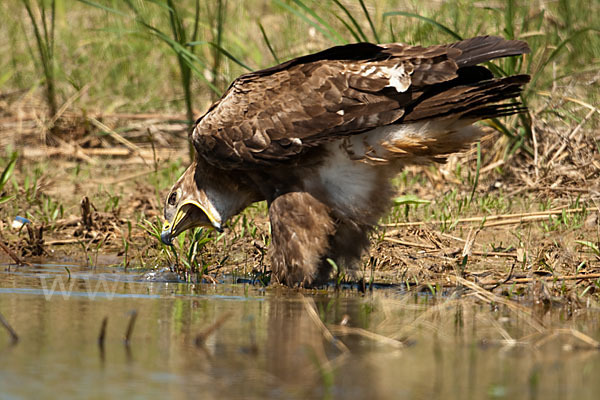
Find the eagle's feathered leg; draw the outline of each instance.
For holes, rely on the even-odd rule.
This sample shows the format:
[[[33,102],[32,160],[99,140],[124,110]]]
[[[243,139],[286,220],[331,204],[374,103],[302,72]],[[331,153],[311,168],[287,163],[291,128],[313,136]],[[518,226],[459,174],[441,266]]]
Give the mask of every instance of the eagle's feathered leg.
[[[328,251],[330,237],[335,231],[335,224],[330,215],[330,208],[319,201],[308,192],[289,192],[276,197],[269,206],[269,212],[272,240],[270,252],[273,277],[275,281],[292,286],[296,285],[305,286],[311,286],[319,276],[320,261]]]
[[[372,228],[371,226],[361,225],[349,220],[338,220],[335,229],[335,233],[330,237],[328,250],[323,258],[314,283],[319,283],[326,282],[330,277],[332,268],[327,258],[334,260],[337,265],[345,272],[349,271],[352,272],[356,270],[356,266],[360,261],[361,257],[367,250],[370,245],[368,235]]]

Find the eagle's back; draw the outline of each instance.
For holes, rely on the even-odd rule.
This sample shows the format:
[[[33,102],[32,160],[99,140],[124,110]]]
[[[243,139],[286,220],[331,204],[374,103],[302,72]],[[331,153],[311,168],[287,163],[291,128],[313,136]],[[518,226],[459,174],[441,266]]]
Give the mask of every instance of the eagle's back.
[[[377,45],[365,43],[335,47],[322,52],[298,58],[268,69],[244,75],[234,81],[226,93],[199,121],[192,135],[192,140],[198,153],[210,163],[222,169],[259,169],[268,166],[299,165],[310,150],[331,142],[386,126],[431,122],[435,120],[449,119],[441,125],[512,114],[523,110],[517,104],[504,101],[518,96],[529,76],[521,75],[502,79],[496,78],[485,68],[475,64],[498,57],[526,53],[528,49],[526,43],[485,36],[442,46],[423,47],[398,44]],[[388,141],[388,155],[398,157],[414,151],[415,161],[426,154],[435,159],[461,148],[465,143],[455,143],[446,137],[433,143],[429,137],[424,144],[405,139]]]

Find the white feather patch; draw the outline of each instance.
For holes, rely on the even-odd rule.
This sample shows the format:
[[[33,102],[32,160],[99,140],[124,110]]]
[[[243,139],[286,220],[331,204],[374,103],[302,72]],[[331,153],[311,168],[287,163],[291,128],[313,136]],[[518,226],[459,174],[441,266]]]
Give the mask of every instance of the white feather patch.
[[[339,142],[334,142],[326,146],[329,151],[328,157],[326,161],[318,170],[317,180],[310,182],[311,185],[315,185],[327,191],[329,197],[337,207],[336,208],[344,210],[353,210],[359,207],[368,207],[371,191],[375,188],[375,184],[377,171],[369,165],[351,160],[348,155]]]
[[[385,67],[381,68],[382,72],[389,80],[388,87],[394,87],[397,92],[404,92],[407,90],[411,83],[409,76],[405,71],[404,67],[398,64],[391,68]]]
[[[328,156],[325,162],[317,169],[317,174],[307,182],[307,190],[325,191],[337,209],[357,216],[368,212],[369,205],[380,189],[381,178],[391,178],[406,165],[430,162],[430,156],[422,156],[408,152],[402,154],[390,152],[383,144],[396,142],[394,141],[422,142],[424,147],[437,137],[457,143],[470,143],[482,134],[480,130],[464,121],[442,120],[408,124],[390,125],[376,128],[361,134],[355,135],[327,144]]]
[[[433,139],[444,136],[447,141],[447,135],[451,135],[451,141],[458,143],[470,143],[481,135],[481,131],[476,127],[471,125],[465,121],[441,120],[407,124],[390,125],[379,127],[361,134],[352,136],[348,138],[346,147],[351,150],[354,159],[369,157],[387,159],[390,155],[383,145],[385,143],[392,143],[403,140],[418,141],[425,143]]]
[[[388,83],[387,87],[394,87],[399,92],[405,92],[411,84],[410,75],[400,62],[392,67],[382,66],[372,66],[368,68],[366,66],[362,65],[359,72],[362,76],[383,79],[387,79],[389,83]]]

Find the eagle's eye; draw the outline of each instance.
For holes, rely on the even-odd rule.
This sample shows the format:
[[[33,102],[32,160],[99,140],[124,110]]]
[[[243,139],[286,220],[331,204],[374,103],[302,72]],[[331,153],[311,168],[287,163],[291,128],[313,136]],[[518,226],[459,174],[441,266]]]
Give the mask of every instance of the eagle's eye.
[[[168,200],[168,204],[172,206],[175,206],[177,201],[177,192],[172,192],[169,197]]]

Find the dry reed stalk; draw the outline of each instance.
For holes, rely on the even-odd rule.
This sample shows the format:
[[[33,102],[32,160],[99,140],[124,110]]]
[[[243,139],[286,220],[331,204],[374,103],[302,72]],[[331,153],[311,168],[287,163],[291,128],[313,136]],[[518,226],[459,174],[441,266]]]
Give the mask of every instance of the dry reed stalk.
[[[173,114],[151,113],[112,113],[100,112],[102,113],[93,114],[93,118],[97,119],[102,118],[110,118],[128,120],[152,120],[175,121],[186,121],[186,115]]]
[[[533,190],[542,191],[546,190],[549,191],[568,192],[583,193],[589,193],[598,192],[600,189],[588,188],[579,188],[559,186],[555,187],[547,186],[531,186],[524,189],[530,191],[535,191]]]
[[[466,242],[466,240],[455,236],[450,235],[445,233],[437,232],[438,235],[443,237],[449,239],[457,241],[464,243]],[[477,245],[477,243],[474,243],[474,245]]]
[[[336,338],[331,332],[325,325],[319,317],[316,311],[316,306],[313,299],[302,296],[303,303],[306,310],[308,314],[311,319],[319,329],[327,342],[334,344],[339,351],[343,353],[349,352],[349,350],[345,344]]]
[[[518,219],[506,220],[494,222],[487,224],[487,222],[482,224],[484,228],[485,227],[493,227],[511,225],[519,224],[528,222],[543,221],[548,219],[549,215],[535,215],[531,216],[525,216]],[[559,213],[554,215],[560,215]]]
[[[480,174],[484,174],[495,168],[496,168],[505,164],[505,160],[501,159],[486,166],[482,168],[481,167]]]
[[[437,249],[437,247],[432,245],[418,243],[405,241],[398,239],[385,236],[383,240],[411,247],[415,247],[429,249]]]
[[[587,108],[591,110],[596,110],[598,113],[598,108],[594,107],[594,106],[579,99],[573,98],[574,97],[563,96],[562,99],[566,100],[573,103],[578,104]],[[554,97],[554,94],[551,93],[546,91],[537,91],[536,93],[542,96],[547,97]]]
[[[125,162],[129,165],[135,162],[132,158],[132,154],[131,150],[124,148],[78,148],[74,151],[74,147],[67,144],[65,148],[54,147],[40,148],[24,148],[22,154],[24,158],[35,159],[42,157],[64,156],[77,158],[95,164],[96,160],[89,158],[94,156],[109,157],[124,157],[128,158]],[[149,165],[153,163],[154,159],[154,153],[150,150],[142,150],[137,155],[141,160],[144,165]],[[177,152],[170,149],[163,149],[156,152],[159,159],[168,159],[177,154]]]
[[[2,325],[8,332],[11,337],[11,342],[14,346],[19,340],[19,338],[17,334],[10,324],[8,322],[0,312],[0,325]]]
[[[96,120],[105,119],[125,120],[148,121],[172,121],[176,124],[182,124],[181,121],[185,121],[186,117],[182,115],[172,114],[150,113],[121,113],[93,112],[85,115]],[[5,116],[0,119],[0,125],[3,125],[18,122],[26,123],[34,120],[33,113],[24,111],[18,116]],[[61,112],[62,108],[57,114],[59,117],[72,118],[79,118],[83,116],[83,113],[66,109]],[[63,106],[71,106],[68,103],[69,100],[74,101],[83,94],[81,91],[74,94]]]
[[[496,295],[476,284],[466,279],[457,276],[449,275],[449,278],[456,280],[456,283],[464,286],[474,291],[487,302],[492,302],[504,305],[512,311],[526,315],[528,317],[524,320],[530,324],[533,328],[539,332],[545,331],[543,324],[533,315],[532,311],[517,303],[508,299]]]
[[[53,126],[64,114],[68,109],[78,98],[87,93],[87,92],[91,85],[89,82],[80,89],[74,94],[70,97],[67,100],[58,110],[51,120],[49,126]]]
[[[131,338],[135,324],[137,317],[137,311],[133,309],[130,313],[130,317],[125,336],[124,340],[125,346],[129,347],[131,340]]]
[[[49,246],[57,246],[75,244],[82,243],[84,242],[80,239],[58,239],[60,240],[45,241],[44,245]]]
[[[196,336],[195,341],[195,345],[198,347],[203,347],[207,339],[219,328],[233,315],[232,312],[226,312],[210,326],[202,332]]]
[[[537,340],[532,343],[537,349],[542,346],[554,338],[560,335],[569,335],[586,344],[590,347],[594,349],[600,349],[600,342],[594,339],[580,331],[573,328],[558,328],[545,333],[541,338]]]
[[[492,318],[485,318],[487,322],[495,328],[500,334],[504,339],[505,346],[506,345],[510,346],[514,346],[519,342],[511,336],[498,322],[496,319]],[[477,317],[480,318],[480,316]]]
[[[154,169],[150,169],[150,170],[138,172],[121,177],[108,180],[95,180],[96,183],[99,183],[107,185],[112,185],[126,182],[127,181],[135,179],[154,173],[155,171]]]
[[[472,255],[488,257],[500,257],[517,258],[519,254],[513,253],[495,252],[489,251],[491,252],[479,251],[472,251],[471,253]]]
[[[597,110],[596,108],[592,108],[580,123],[576,126],[562,143],[561,147],[557,150],[549,161],[550,164],[557,160],[559,156],[566,148],[568,144],[580,130],[584,124],[588,121]],[[551,153],[555,146],[551,146],[551,147],[546,153],[546,157]]]
[[[491,285],[496,285],[496,286],[507,283],[508,284],[521,284],[530,283],[541,280],[546,282],[563,281],[577,280],[600,279],[600,273],[590,273],[592,274],[576,275],[552,276],[547,277],[529,278],[513,278],[506,280],[502,280],[491,282],[485,283],[486,286]]]
[[[89,117],[88,120],[94,125],[98,128],[106,132],[117,141],[129,148],[134,153],[138,154],[142,151],[138,146],[126,139],[115,131],[103,123],[94,118]]]
[[[85,153],[83,149],[77,144],[72,142],[67,142],[61,139],[55,135],[53,138],[54,141],[58,142],[63,149],[77,158],[85,161],[92,165],[95,165],[97,161],[93,159]]]
[[[587,344],[591,347],[596,349],[600,349],[600,342],[581,332],[573,328],[563,328],[555,330],[558,334],[567,334],[572,336]]]
[[[475,240],[477,236],[481,230],[481,228],[474,230],[471,228],[468,233],[462,253],[462,257],[465,257],[470,255],[474,253],[473,252],[472,248],[475,242]]]
[[[360,328],[356,327],[350,327],[342,325],[334,325],[329,328],[332,332],[341,335],[355,335],[363,337],[385,345],[391,346],[397,348],[403,348],[405,344],[398,340]]]
[[[315,352],[320,361],[317,372],[321,374],[325,371],[330,373],[344,363],[350,355],[350,351],[346,345],[340,340],[336,338],[320,319],[316,311],[316,305],[312,298],[307,298],[302,295],[301,296],[304,306],[310,318],[315,324],[327,342],[334,344],[340,353],[339,355],[332,359],[328,359],[323,348],[322,343],[319,349],[315,349]]]
[[[509,253],[489,251],[478,251],[472,250],[472,247],[477,244],[473,242],[469,246],[469,255],[481,256],[488,257],[501,257],[516,258],[519,256],[515,253]],[[383,240],[391,242],[410,247],[425,248],[423,249],[435,250],[435,253],[442,248],[431,245],[412,242],[405,241],[385,236]],[[465,243],[465,247],[468,244],[466,240],[456,238],[452,238],[455,240],[459,240]],[[463,258],[466,254],[463,248]],[[432,253],[428,251],[427,253]]]
[[[462,299],[450,298],[442,303],[430,307],[425,309],[425,311],[420,314],[411,322],[402,326],[396,333],[390,336],[391,339],[398,340],[407,337],[409,333],[415,330],[420,326],[428,325],[430,329],[438,330],[434,325],[429,325],[426,323],[426,319],[448,308],[456,305],[463,300]]]
[[[100,331],[98,338],[98,343],[99,347],[103,350],[105,341],[107,324],[108,318],[109,317],[105,316],[102,321]]]
[[[531,132],[533,144],[534,156],[534,170],[536,178],[539,182],[539,158],[538,151],[539,153],[538,146],[537,135],[535,125],[533,122],[531,125]]]
[[[421,226],[429,224],[441,224],[470,223],[482,223],[482,227],[493,226],[498,226],[496,225],[487,224],[488,221],[493,221],[512,218],[510,224],[520,223],[521,221],[525,222],[529,222],[531,221],[524,218],[535,217],[540,217],[537,220],[564,213],[569,214],[576,213],[580,213],[585,210],[590,211],[599,211],[599,208],[595,208],[562,209],[558,209],[546,211],[524,213],[495,215],[490,216],[462,218],[463,219],[440,221],[420,221],[399,223],[379,224],[383,227],[402,227]],[[397,233],[400,231],[389,231],[388,235]]]
[[[16,264],[21,265],[32,265],[26,262],[25,262],[18,257],[4,242],[0,240],[0,248],[1,248],[14,260]]]
[[[566,335],[571,336],[590,347],[592,350],[600,350],[600,342],[585,334],[584,333],[573,328],[560,328],[556,329],[552,329],[542,332],[537,332],[526,335],[518,339],[508,339],[503,334],[504,340],[491,340],[490,343],[498,343],[504,346],[522,346],[533,347],[537,349],[544,345],[553,339],[561,335]],[[490,323],[494,324],[491,320]]]

